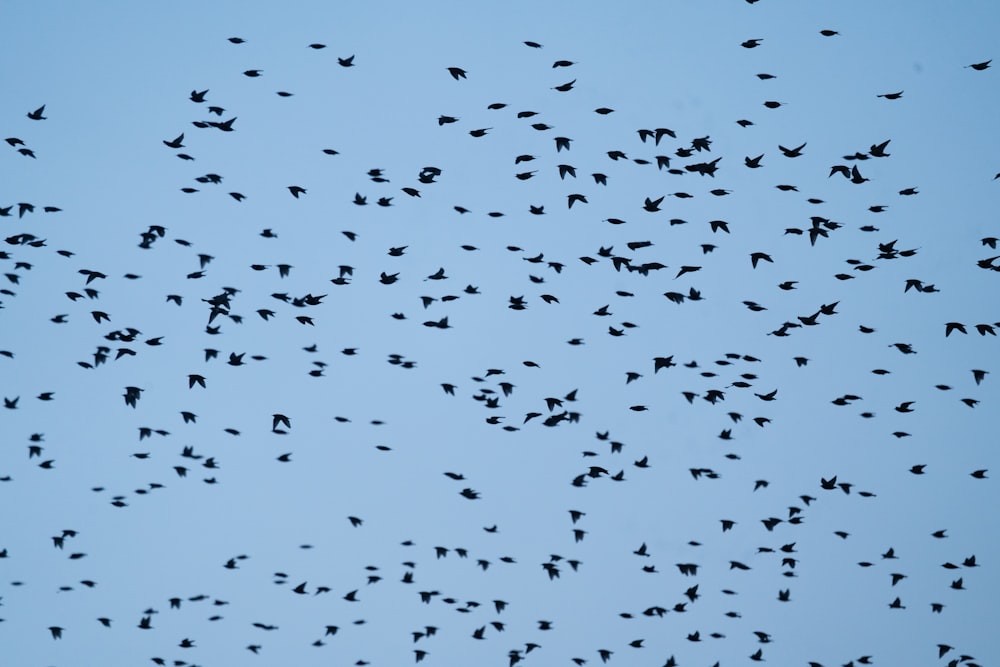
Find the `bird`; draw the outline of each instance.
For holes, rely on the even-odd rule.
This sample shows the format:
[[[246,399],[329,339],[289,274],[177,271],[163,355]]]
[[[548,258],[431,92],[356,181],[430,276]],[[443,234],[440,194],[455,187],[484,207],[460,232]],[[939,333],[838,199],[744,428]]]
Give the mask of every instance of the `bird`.
[[[804,143],[794,148],[787,148],[783,146],[779,145],[778,147],[781,152],[787,157],[792,158],[798,157],[802,155],[802,149],[807,145],[805,141]]]
[[[953,332],[957,331],[966,335],[968,332],[963,324],[958,322],[949,322],[945,324],[945,337],[950,336]]]
[[[643,207],[646,211],[651,212],[656,212],[660,210],[659,206],[662,202],[664,198],[664,195],[654,200],[648,197],[645,198],[645,202]]]
[[[43,105],[33,111],[26,114],[28,118],[36,121],[48,119],[43,115],[46,105]]]

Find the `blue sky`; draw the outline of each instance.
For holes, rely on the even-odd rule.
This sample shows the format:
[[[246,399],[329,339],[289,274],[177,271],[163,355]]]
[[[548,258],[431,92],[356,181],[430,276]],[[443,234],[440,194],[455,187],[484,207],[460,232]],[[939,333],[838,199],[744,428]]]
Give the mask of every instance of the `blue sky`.
[[[773,665],[928,664],[953,660],[988,666],[998,660],[990,622],[998,589],[994,474],[998,312],[994,255],[1000,144],[994,125],[996,67],[971,68],[994,57],[997,9],[988,2],[932,5],[727,0],[713,3],[298,3],[288,6],[11,3],[5,20],[0,197],[4,284],[0,304],[0,393],[11,405],[0,417],[0,660],[19,665],[190,664],[497,664],[592,664],[651,665],[749,665],[754,654]],[[273,295],[322,296],[317,305],[294,305]],[[128,386],[143,389],[133,409],[122,399]],[[667,129],[658,145],[637,130]],[[686,168],[717,160],[713,176]],[[850,492],[820,485],[835,476]]]

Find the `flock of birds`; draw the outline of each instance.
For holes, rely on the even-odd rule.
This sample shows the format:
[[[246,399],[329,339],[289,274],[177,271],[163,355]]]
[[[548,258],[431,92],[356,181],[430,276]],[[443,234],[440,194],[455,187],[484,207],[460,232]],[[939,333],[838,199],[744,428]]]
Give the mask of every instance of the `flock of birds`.
[[[357,164],[362,157],[317,145],[314,150],[369,181],[370,192],[341,192],[318,181],[276,185],[289,205],[333,195],[357,208],[356,223],[344,230],[321,267],[279,256],[295,224],[295,212],[215,249],[178,234],[160,221],[131,231],[128,261],[150,267],[169,253],[174,286],[166,293],[144,292],[138,272],[116,275],[117,262],[62,247],[58,220],[89,215],[56,205],[15,200],[1,206],[0,377],[6,414],[0,414],[0,505],[4,492],[17,484],[46,489],[46,475],[69,474],[88,485],[94,512],[142,513],[157,501],[167,506],[201,483],[227,512],[241,513],[238,499],[226,496],[228,486],[241,483],[230,470],[260,450],[230,443],[251,440],[295,442],[266,463],[294,468],[325,435],[300,433],[332,416],[289,403],[291,384],[322,394],[346,382],[361,392],[384,376],[371,370],[359,372],[355,360],[406,370],[422,401],[465,416],[484,440],[501,436],[520,455],[564,438],[535,473],[573,505],[533,509],[540,516],[560,515],[564,533],[539,535],[515,554],[505,552],[504,533],[514,531],[490,515],[522,493],[517,484],[502,485],[453,468],[435,447],[453,437],[446,422],[433,433],[412,432],[416,444],[376,443],[378,463],[352,472],[388,507],[421,506],[412,490],[380,487],[377,465],[410,447],[432,466],[441,466],[429,487],[447,492],[446,511],[413,532],[432,536],[455,524],[449,546],[392,534],[401,562],[387,562],[381,552],[348,578],[329,582],[319,561],[286,569],[255,569],[269,557],[236,552],[209,565],[239,584],[244,613],[268,619],[223,628],[239,603],[216,592],[149,599],[142,607],[123,609],[87,591],[99,592],[111,583],[86,576],[76,563],[77,581],[11,581],[8,571],[40,545],[0,543],[0,663],[33,665],[34,655],[10,655],[8,646],[45,655],[32,634],[45,633],[64,644],[103,632],[135,633],[147,659],[159,666],[208,667],[209,659],[198,655],[209,642],[243,652],[219,665],[265,659],[287,665],[272,637],[288,629],[277,619],[283,612],[252,601],[263,582],[281,591],[289,606],[309,599],[310,613],[326,614],[294,639],[346,664],[381,664],[364,654],[346,656],[338,645],[367,624],[376,625],[377,643],[425,664],[450,664],[445,642],[488,645],[477,655],[485,664],[730,664],[713,656],[719,642],[738,643],[747,661],[768,662],[774,647],[790,640],[768,609],[797,603],[797,581],[825,585],[810,563],[837,545],[803,536],[802,530],[816,506],[882,502],[878,489],[835,469],[817,479],[803,479],[794,468],[736,489],[740,468],[799,431],[772,407],[821,389],[837,409],[865,406],[848,417],[844,411],[829,419],[887,420],[893,425],[871,431],[881,447],[914,436],[906,415],[932,409],[926,400],[871,386],[898,370],[908,377],[923,350],[911,341],[887,338],[893,311],[882,322],[852,322],[841,349],[817,349],[809,342],[809,330],[839,325],[865,292],[844,292],[794,313],[776,303],[804,292],[832,294],[843,281],[876,281],[887,269],[935,251],[910,244],[904,227],[876,221],[896,203],[877,202],[854,214],[864,225],[834,220],[819,195],[802,203],[812,214],[775,226],[740,219],[687,222],[683,200],[725,202],[727,170],[766,170],[773,163],[809,155],[809,141],[789,142],[759,154],[717,155],[712,137],[688,129],[652,124],[631,130],[631,136],[582,137],[559,134],[562,118],[518,107],[516,99],[460,114],[446,108],[426,126],[468,146],[451,161],[406,172]],[[683,541],[675,555],[656,548],[656,535],[638,543],[597,545],[601,533],[587,524],[612,499],[616,483],[727,485],[708,548],[701,532]],[[591,215],[588,207],[619,210],[600,221],[601,245],[578,257],[512,240],[493,248],[407,231],[404,241],[375,249],[372,210],[410,219],[450,216],[464,224],[502,224],[514,219],[544,226],[557,219],[572,237]],[[233,180],[200,166],[212,163],[215,134],[243,132],[238,114],[206,86],[189,91],[189,118],[178,119],[179,130],[148,140],[184,164],[191,181],[177,186],[180,210],[197,211],[197,198],[220,196],[243,208],[263,193],[224,186]],[[851,566],[883,576],[882,584],[865,584],[864,601],[899,614],[961,614],[961,594],[993,566],[970,553],[955,553],[943,565],[948,580],[929,597],[907,593],[908,579],[933,578],[916,556],[887,545]],[[108,473],[101,461],[71,472],[60,463],[81,443],[45,437],[58,416],[15,422],[33,400],[59,405],[66,393],[83,405],[100,403],[135,438],[103,455],[131,460],[120,489],[93,481]],[[457,201],[440,207],[450,177],[468,168],[479,146],[519,123],[536,133],[520,150],[510,137],[509,178],[547,199],[502,210]],[[510,627],[508,607],[530,614],[551,596],[573,601],[575,581],[592,562],[620,559],[652,582],[635,594],[636,607],[606,611],[607,618],[541,619]],[[772,386],[770,368],[807,372],[824,355],[849,355],[856,346],[880,357],[865,396],[840,390],[820,376]],[[738,311],[743,349],[720,351],[714,358],[689,358],[693,344],[669,332],[697,308],[724,314]],[[890,138],[850,151],[822,169],[829,184],[866,187],[887,173],[896,145]],[[960,404],[980,416],[988,405],[996,348],[946,381],[931,380],[939,403]],[[906,298],[944,293],[947,281],[980,280],[985,295],[1000,271],[1000,254],[897,285]],[[809,277],[780,275],[768,296],[735,295],[782,266],[781,250],[848,252],[819,289],[819,274],[830,267],[820,258]],[[57,158],[36,149],[30,140],[68,110],[44,105],[6,120],[6,143],[18,157],[40,162]],[[87,525],[47,526],[45,539],[60,557],[89,564],[117,545],[94,542]],[[26,333],[50,327],[78,361],[42,379],[51,386],[34,397],[27,394],[40,380],[21,360],[41,351],[44,336]],[[190,407],[222,385],[264,395],[271,408],[262,412],[217,395],[211,405],[230,421],[222,437],[194,430],[207,415]],[[634,426],[641,412],[690,423],[707,441],[671,457],[659,443],[666,424]],[[403,631],[365,613],[367,598],[405,599],[424,618]],[[123,367],[132,379],[116,396],[59,387],[62,374],[85,379]],[[934,322],[936,335],[949,341],[996,338],[1000,321],[982,320]],[[569,60],[537,60],[558,77],[547,93],[568,100],[588,75],[585,66]],[[909,640],[948,667],[983,665],[970,648],[918,636]],[[400,347],[375,356],[378,342],[358,340],[323,358],[351,334],[349,319],[369,317]],[[808,666],[897,664],[891,655],[829,653],[802,656]],[[641,199],[614,198],[615,185],[634,173],[654,174],[663,189]],[[556,358],[613,369],[615,388],[596,370],[585,386],[560,378]],[[46,304],[48,321],[27,321],[20,290],[34,286],[59,294]],[[353,531],[378,531],[378,522],[324,502],[321,514]],[[89,623],[65,621],[50,591],[85,597]],[[5,636],[9,623],[32,604],[52,619],[20,637]],[[758,617],[738,594],[749,576],[783,581],[754,603]],[[730,606],[724,616],[692,629],[680,621],[710,600]],[[639,360],[627,352],[628,341],[655,329],[661,352]],[[643,635],[629,642],[603,644],[601,628],[622,621]],[[159,300],[162,315],[138,320],[124,293]],[[480,74],[455,64],[426,75],[450,78],[458,88]],[[572,654],[553,650],[561,626],[581,625]],[[962,487],[991,484],[987,460],[963,472]],[[275,357],[292,359],[278,381],[251,374]],[[368,426],[376,430],[406,408],[395,394]],[[731,294],[698,287],[707,274],[733,276]],[[331,65],[363,75],[365,54],[339,56]],[[929,477],[940,472],[926,462],[900,464],[900,474]],[[521,349],[514,331],[548,343],[540,355]],[[574,157],[582,145],[607,145],[602,162]],[[248,85],[269,81],[268,63],[241,72]],[[865,93],[878,104],[906,103],[903,91]],[[505,276],[489,285],[475,283],[476,270],[486,265]],[[771,493],[768,514],[750,517],[744,509]],[[970,253],[997,250],[998,237],[979,238]],[[901,202],[922,196],[917,185],[894,188]],[[375,296],[341,306],[361,283]],[[779,112],[786,102],[763,100],[758,117]],[[451,574],[460,565],[488,582],[466,589],[468,573]],[[601,394],[624,398],[621,411],[600,406]],[[967,65],[972,76],[990,76],[990,60]],[[926,534],[927,548],[950,537],[946,528]],[[769,183],[788,197],[805,197],[790,183]],[[451,336],[436,359],[428,336]],[[547,52],[534,40],[514,46],[542,57]],[[841,525],[824,533],[839,543],[852,537]],[[770,118],[732,119],[748,132]],[[333,416],[335,427],[360,423],[357,415]],[[252,39],[228,38],[232,50],[252,48]],[[712,260],[738,250],[740,267]],[[612,119],[617,110],[606,106],[582,111]],[[767,39],[745,40],[742,49],[767,49]],[[576,284],[603,285],[601,294],[581,294]],[[176,405],[164,382],[189,393]],[[220,262],[230,287],[213,282]],[[823,29],[817,39],[843,39],[838,31]],[[185,558],[203,566],[197,543]],[[642,493],[661,499],[663,490],[651,484]],[[969,174],[989,188],[993,174]],[[593,300],[584,315],[564,311]],[[496,364],[478,365],[480,355],[494,353]],[[517,319],[549,309],[546,320]],[[671,467],[686,477],[656,478]],[[303,555],[315,545],[284,545]],[[228,341],[263,347],[248,353]],[[315,341],[288,351],[304,334]],[[178,270],[174,246],[189,264]],[[825,586],[859,586],[855,578]],[[140,595],[149,582],[129,582]]]

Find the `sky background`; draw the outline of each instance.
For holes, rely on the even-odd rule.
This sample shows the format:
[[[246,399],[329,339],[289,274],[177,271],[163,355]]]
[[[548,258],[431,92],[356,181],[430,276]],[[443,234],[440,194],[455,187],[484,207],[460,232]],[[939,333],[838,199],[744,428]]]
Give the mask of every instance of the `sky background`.
[[[1000,327],[995,235],[1000,145],[996,67],[970,68],[995,56],[995,3],[719,2],[538,3],[128,3],[10,2],[0,52],[0,203],[2,236],[0,318],[0,531],[0,664],[37,667],[144,664],[197,665],[511,664],[573,665],[572,660],[623,665],[741,665],[759,658],[777,665],[910,664],[998,664],[994,601],[1000,592],[996,436],[998,339],[976,324]],[[318,305],[296,306],[273,295],[323,296]],[[783,327],[837,303],[815,326]],[[212,298],[232,293],[207,331]],[[685,168],[718,159],[713,176]],[[134,408],[125,404],[126,386],[143,389]],[[864,183],[830,171],[857,166]],[[638,129],[675,134],[642,142]],[[417,179],[427,166],[441,170],[430,184]],[[234,119],[231,133],[203,124]],[[657,356],[675,364],[654,372]]]

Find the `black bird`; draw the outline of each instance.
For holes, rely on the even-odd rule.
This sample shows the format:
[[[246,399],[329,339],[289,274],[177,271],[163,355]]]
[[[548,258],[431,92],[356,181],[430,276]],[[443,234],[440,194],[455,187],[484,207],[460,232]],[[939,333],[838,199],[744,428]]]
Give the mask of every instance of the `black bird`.
[[[656,212],[660,210],[659,206],[662,202],[665,197],[666,196],[662,196],[654,200],[646,196],[645,202],[643,208],[647,211],[652,212]]]
[[[291,429],[290,418],[282,414],[276,413],[272,415],[272,431],[277,431],[279,425],[283,426],[289,429]]]
[[[778,147],[785,156],[791,158],[798,157],[802,154],[802,150],[806,145],[805,141],[804,143],[797,147],[793,148],[787,148],[783,146],[779,145]]]

